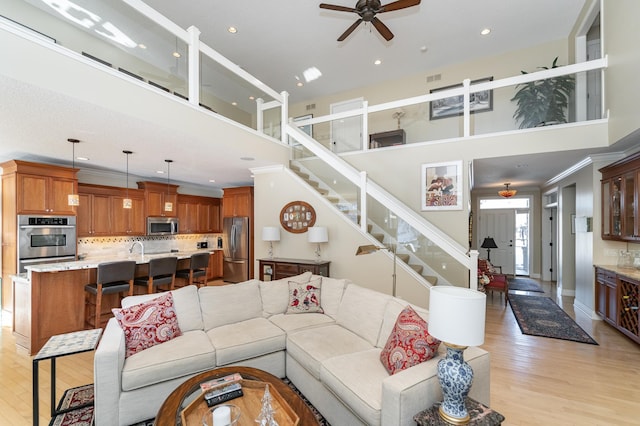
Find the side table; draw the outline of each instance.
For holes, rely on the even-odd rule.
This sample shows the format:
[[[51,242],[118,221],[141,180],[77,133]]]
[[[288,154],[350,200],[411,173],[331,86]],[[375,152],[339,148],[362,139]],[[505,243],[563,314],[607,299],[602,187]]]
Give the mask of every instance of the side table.
[[[466,402],[466,406],[471,418],[468,425],[475,426],[493,426],[500,425],[505,420],[504,416],[479,402],[467,397]],[[439,414],[439,407],[441,403],[439,401],[430,408],[419,413],[414,416],[414,420],[418,426],[450,426],[451,424],[442,419]]]
[[[96,329],[86,330],[52,336],[36,355],[33,359],[32,364],[33,375],[32,379],[33,415],[33,425],[37,426],[39,422],[39,362],[47,359],[51,359],[51,417],[54,417],[65,412],[83,407],[78,406],[65,410],[57,411],[56,406],[56,358],[95,350],[102,332],[101,328]]]

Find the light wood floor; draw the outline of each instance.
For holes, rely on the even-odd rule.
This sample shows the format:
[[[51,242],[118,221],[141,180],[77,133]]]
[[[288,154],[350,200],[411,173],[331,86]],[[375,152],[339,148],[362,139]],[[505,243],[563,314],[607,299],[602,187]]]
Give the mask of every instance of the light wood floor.
[[[488,297],[486,335],[483,347],[491,353],[491,406],[506,417],[505,425],[640,425],[640,347],[602,321],[592,321],[579,313],[576,320],[599,344],[598,346],[532,336],[522,334],[509,307],[505,308],[500,293]],[[0,425],[28,425],[32,424],[31,389],[31,357],[16,349],[9,320],[4,317],[0,334]],[[65,389],[93,382],[92,352],[60,358],[57,362],[57,398]],[[49,421],[50,401],[49,364],[46,360],[40,366],[40,425],[47,425]],[[571,298],[562,298],[563,308],[575,319]],[[555,286],[550,283],[543,283],[546,294],[550,295]]]

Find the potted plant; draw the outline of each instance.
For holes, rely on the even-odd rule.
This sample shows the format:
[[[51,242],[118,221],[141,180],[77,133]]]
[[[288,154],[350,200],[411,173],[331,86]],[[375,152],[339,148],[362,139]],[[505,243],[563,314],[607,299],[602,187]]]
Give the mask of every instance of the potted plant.
[[[513,116],[520,123],[519,127],[520,129],[567,122],[566,114],[568,106],[569,99],[573,92],[575,83],[572,75],[561,76],[520,84],[516,86],[517,92],[511,100],[517,102],[517,108]],[[557,67],[558,56],[553,60],[552,69]],[[539,67],[542,69],[550,69],[547,67]],[[521,73],[527,74],[526,70]]]

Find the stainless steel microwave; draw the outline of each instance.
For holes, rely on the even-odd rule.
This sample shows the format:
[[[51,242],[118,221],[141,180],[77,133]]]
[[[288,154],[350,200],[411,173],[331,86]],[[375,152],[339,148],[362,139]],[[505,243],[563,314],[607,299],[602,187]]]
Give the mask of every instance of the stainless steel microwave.
[[[179,230],[179,222],[178,218],[172,217],[147,217],[147,235],[171,235],[178,234]]]

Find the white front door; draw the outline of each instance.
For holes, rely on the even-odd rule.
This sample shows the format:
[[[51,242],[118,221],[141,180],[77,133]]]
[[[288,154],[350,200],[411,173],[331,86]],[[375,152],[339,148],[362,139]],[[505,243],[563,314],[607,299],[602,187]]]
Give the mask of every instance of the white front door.
[[[481,248],[482,243],[486,237],[492,237],[498,247],[490,250],[489,259],[494,266],[501,266],[503,274],[515,275],[515,210],[511,209],[486,210],[482,209],[479,219],[479,232],[477,240],[477,245],[480,257],[487,258],[487,249]]]
[[[357,116],[336,120],[332,120],[330,128],[331,150],[335,153],[347,152],[360,150],[362,143],[362,116]],[[363,103],[363,98],[336,103],[330,105],[330,113],[333,114],[361,108]]]

